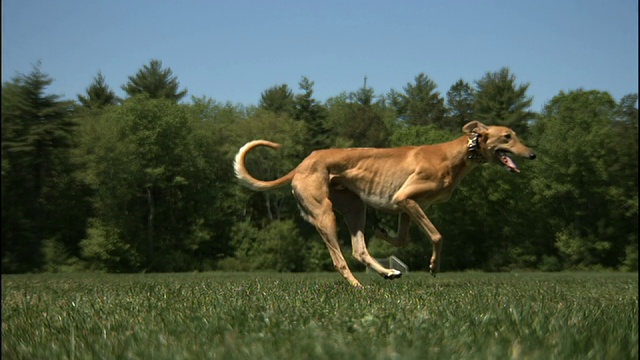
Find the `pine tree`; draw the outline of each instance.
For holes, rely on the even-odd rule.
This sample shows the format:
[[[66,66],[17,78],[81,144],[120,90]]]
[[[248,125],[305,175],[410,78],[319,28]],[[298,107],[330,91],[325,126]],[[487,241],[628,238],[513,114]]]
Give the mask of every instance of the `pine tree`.
[[[383,147],[388,146],[391,132],[387,122],[389,113],[382,100],[374,101],[375,97],[375,92],[373,88],[367,86],[367,78],[365,77],[363,86],[356,91],[351,93],[345,98],[345,102],[339,105],[336,109],[336,113],[341,119],[335,130],[342,138],[349,140],[352,146],[361,147]]]
[[[375,92],[373,88],[367,86],[367,78],[365,75],[364,80],[363,87],[360,88],[355,92],[350,93],[348,97],[351,102],[354,103],[359,104],[363,106],[370,106],[373,102],[375,96]]]
[[[18,272],[38,269],[42,264],[40,249],[42,241],[54,235],[46,232],[52,221],[47,213],[46,191],[52,187],[54,179],[59,176],[60,166],[71,143],[71,136],[74,124],[70,119],[72,102],[60,100],[59,96],[46,94],[45,89],[54,81],[40,70],[38,63],[30,74],[17,76],[10,82],[3,84],[2,90],[2,245],[3,271]]]
[[[262,109],[273,112],[277,114],[284,114],[292,116],[294,112],[294,97],[292,92],[286,84],[274,86],[264,91],[261,95],[259,106]]]
[[[467,123],[473,119],[473,110],[475,95],[475,90],[467,83],[461,79],[453,85],[447,93],[447,105],[449,109],[449,119],[448,123],[453,130],[459,130]]]
[[[170,68],[162,69],[162,61],[154,59],[150,61],[149,65],[144,65],[135,76],[129,76],[129,82],[121,88],[131,97],[144,93],[149,95],[149,98],[156,99],[164,98],[178,102],[187,94],[187,90],[178,91],[179,83],[176,77],[172,75],[172,71]]]
[[[396,110],[397,115],[399,119],[408,125],[433,125],[443,126],[446,113],[446,108],[439,92],[435,91],[437,87],[436,83],[423,73],[415,77],[414,83],[408,83],[404,88],[404,94],[394,91],[390,93],[391,104]]]
[[[96,77],[95,76],[93,82],[86,90],[86,96],[80,95],[77,96],[79,101],[84,108],[91,109],[98,109],[108,105],[113,105],[117,104],[119,100],[114,91],[109,88],[105,81],[105,78],[100,71]]]
[[[295,112],[294,116],[296,120],[304,121],[307,126],[308,134],[306,141],[305,140],[306,147],[305,151],[307,154],[315,150],[325,148],[329,146],[329,129],[326,123],[327,117],[327,111],[325,107],[317,102],[313,97],[313,87],[314,83],[304,76],[299,84],[300,89],[305,92],[295,96]]]
[[[528,82],[517,86],[515,75],[511,74],[509,68],[504,67],[498,71],[486,73],[481,80],[476,81],[477,90],[475,98],[474,109],[474,114],[477,120],[490,124],[502,125],[510,127],[520,134],[525,133],[528,128],[529,122],[534,119],[535,115],[533,112],[526,110],[531,106],[533,98],[526,95],[529,86]]]

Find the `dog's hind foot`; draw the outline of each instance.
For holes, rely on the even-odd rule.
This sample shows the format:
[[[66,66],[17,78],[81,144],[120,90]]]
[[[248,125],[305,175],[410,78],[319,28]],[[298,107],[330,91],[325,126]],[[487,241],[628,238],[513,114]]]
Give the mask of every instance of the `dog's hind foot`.
[[[402,276],[402,272],[401,272],[397,270],[393,269],[383,276],[385,277],[383,278],[391,280],[394,279],[399,278]]]

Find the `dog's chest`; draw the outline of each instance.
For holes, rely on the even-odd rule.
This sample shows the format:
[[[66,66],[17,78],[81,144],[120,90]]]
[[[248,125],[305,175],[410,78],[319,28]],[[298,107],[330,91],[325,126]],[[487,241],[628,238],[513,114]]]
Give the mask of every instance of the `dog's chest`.
[[[390,212],[394,212],[399,210],[396,204],[392,203],[392,197],[388,195],[373,194],[369,193],[370,194],[360,194],[360,197],[367,205],[376,209]]]
[[[332,184],[347,188],[359,196],[362,201],[371,207],[381,210],[393,212],[398,210],[397,205],[392,202],[393,197],[402,185],[403,183],[387,177],[385,181],[383,176],[362,176],[362,172],[357,172],[353,171],[344,173],[340,177],[337,176],[332,179]]]

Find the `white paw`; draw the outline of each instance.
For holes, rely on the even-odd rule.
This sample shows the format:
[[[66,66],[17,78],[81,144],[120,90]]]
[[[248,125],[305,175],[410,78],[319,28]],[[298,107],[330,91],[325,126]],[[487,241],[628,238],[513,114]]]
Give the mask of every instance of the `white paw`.
[[[403,275],[402,274],[400,271],[393,269],[390,271],[385,275],[384,276],[385,279],[394,279],[399,278]]]

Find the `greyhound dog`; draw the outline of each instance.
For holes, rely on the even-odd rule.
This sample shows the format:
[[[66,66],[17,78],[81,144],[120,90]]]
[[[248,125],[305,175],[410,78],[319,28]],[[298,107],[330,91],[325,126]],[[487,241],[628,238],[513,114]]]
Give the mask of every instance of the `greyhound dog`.
[[[245,158],[252,149],[261,146],[278,149],[280,144],[264,140],[254,140],[241,147],[235,157],[234,165],[235,175],[242,184],[255,191],[263,191],[276,188],[290,183],[303,217],[315,226],[327,246],[335,268],[354,287],[362,286],[347,266],[339,245],[334,210],[343,215],[351,236],[353,256],[359,261],[387,279],[394,279],[403,275],[399,270],[385,268],[370,256],[365,243],[364,234],[366,207],[370,206],[381,211],[400,214],[397,235],[393,238],[379,230],[375,235],[397,246],[405,246],[410,222],[414,221],[433,243],[429,269],[433,276],[439,271],[442,245],[442,236],[423,211],[432,204],[447,201],[458,184],[477,165],[490,162],[501,165],[512,172],[520,172],[510,155],[533,159],[537,156],[529,148],[519,141],[514,131],[505,126],[488,126],[478,121],[471,121],[462,127],[464,135],[452,141],[432,145],[410,146],[390,148],[335,148],[314,151],[289,173],[280,178],[269,181],[261,181],[250,175],[245,166]]]

